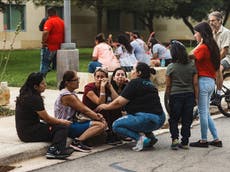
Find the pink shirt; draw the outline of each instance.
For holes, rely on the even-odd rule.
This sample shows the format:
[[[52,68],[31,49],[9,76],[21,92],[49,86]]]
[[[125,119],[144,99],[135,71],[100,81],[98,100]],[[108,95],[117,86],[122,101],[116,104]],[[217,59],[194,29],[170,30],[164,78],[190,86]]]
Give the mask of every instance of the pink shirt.
[[[120,67],[120,65],[119,61],[116,57],[113,52],[113,49],[107,44],[103,42],[101,43],[100,43],[94,47],[93,54],[92,56],[97,58],[98,62],[99,62],[103,65],[101,66],[104,67],[108,68],[109,71],[112,71],[119,67]]]

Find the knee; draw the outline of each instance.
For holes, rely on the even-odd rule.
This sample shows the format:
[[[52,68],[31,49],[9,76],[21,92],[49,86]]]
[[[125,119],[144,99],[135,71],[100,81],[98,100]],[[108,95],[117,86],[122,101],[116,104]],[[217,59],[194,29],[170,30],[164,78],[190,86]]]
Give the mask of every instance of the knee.
[[[102,122],[98,122],[98,127],[101,128],[99,129],[103,131],[106,130],[107,126],[107,124]]]

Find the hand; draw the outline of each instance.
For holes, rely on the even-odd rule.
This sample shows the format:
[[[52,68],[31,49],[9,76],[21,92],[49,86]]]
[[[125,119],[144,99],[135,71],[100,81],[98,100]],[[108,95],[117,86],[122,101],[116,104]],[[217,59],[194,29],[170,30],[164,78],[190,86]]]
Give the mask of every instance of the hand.
[[[69,126],[73,123],[71,121],[63,119],[60,119],[62,124],[66,126]]]
[[[98,113],[97,113],[96,117],[97,115],[97,119],[95,120],[104,121],[105,120],[102,114]]]
[[[108,78],[103,78],[101,82],[101,86],[105,87],[106,85],[107,83],[108,85]]]
[[[99,112],[106,109],[107,104],[101,104],[98,106],[97,107],[95,110],[97,112]]]

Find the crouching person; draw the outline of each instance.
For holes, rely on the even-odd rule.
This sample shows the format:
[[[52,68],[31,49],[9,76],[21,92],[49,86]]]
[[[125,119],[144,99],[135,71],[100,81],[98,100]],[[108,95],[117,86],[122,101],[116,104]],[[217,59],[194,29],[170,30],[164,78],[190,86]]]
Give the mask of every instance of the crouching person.
[[[165,115],[163,111],[158,93],[158,91],[150,80],[151,73],[155,75],[155,70],[144,63],[140,62],[134,67],[134,69],[131,73],[131,81],[127,85],[122,92],[119,97],[118,97],[109,104],[102,104],[97,107],[97,111],[106,110],[116,109],[125,106],[125,110],[128,111],[126,115],[116,120],[113,124],[113,131],[123,136],[126,136],[136,140],[137,144],[133,149],[135,151],[140,151],[147,147],[152,143],[156,143],[157,140],[153,134],[150,139],[147,135],[153,131],[159,129],[164,123],[165,119]],[[140,133],[145,133],[146,135],[142,134]]]
[[[102,115],[93,111],[81,102],[77,95],[75,91],[79,86],[79,77],[77,76],[77,72],[73,71],[66,71],[63,76],[63,78],[60,84],[59,89],[61,90],[59,95],[55,103],[54,112],[55,110],[55,116],[60,119],[65,119],[73,123],[69,126],[69,131],[68,136],[74,139],[70,145],[74,150],[84,152],[90,152],[91,148],[84,144],[83,142],[92,137],[100,134],[104,131],[107,126],[106,122]],[[79,113],[83,114],[84,118],[79,118]]]
[[[21,141],[26,142],[52,142],[51,146],[47,149],[46,157],[50,159],[63,159],[71,155],[75,151],[71,148],[66,148],[66,141],[68,133],[68,127],[71,123],[70,121],[62,119],[57,119],[49,115],[48,114],[44,107],[43,99],[41,93],[45,91],[46,85],[44,77],[42,73],[38,72],[39,73],[31,73],[22,87],[21,87],[19,95],[16,101],[16,113],[15,117],[17,134]],[[41,118],[43,121],[45,122],[41,122]]]

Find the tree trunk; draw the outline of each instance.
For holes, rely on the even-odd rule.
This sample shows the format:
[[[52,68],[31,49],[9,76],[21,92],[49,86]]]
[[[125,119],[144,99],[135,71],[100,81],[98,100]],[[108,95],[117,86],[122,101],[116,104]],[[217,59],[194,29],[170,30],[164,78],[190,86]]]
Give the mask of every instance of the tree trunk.
[[[190,22],[189,22],[187,17],[182,17],[183,21],[192,33],[193,34],[194,34],[194,30],[193,27]]]
[[[223,21],[223,25],[225,25],[228,19],[229,15],[229,13],[230,9],[228,8],[225,12],[225,16]]]

